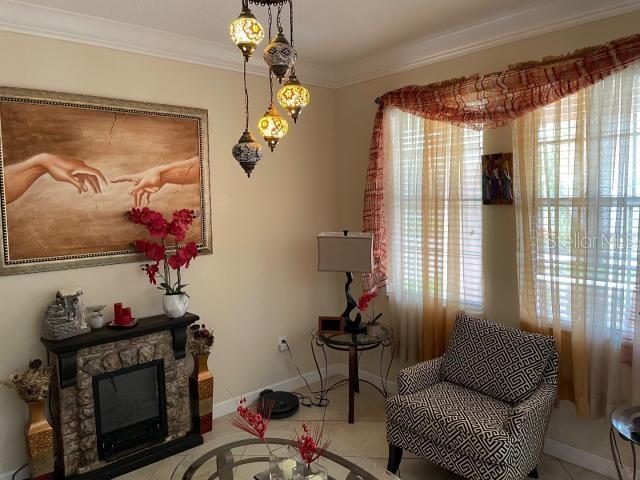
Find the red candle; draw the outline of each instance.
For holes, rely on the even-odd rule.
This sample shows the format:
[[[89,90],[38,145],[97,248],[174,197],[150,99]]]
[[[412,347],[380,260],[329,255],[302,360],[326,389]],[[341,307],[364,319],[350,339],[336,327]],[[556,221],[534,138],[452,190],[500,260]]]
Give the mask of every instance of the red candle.
[[[115,303],[114,306],[114,320],[116,324],[121,324],[122,322],[123,307],[122,303]]]
[[[123,317],[122,320],[122,324],[127,324],[131,323],[132,318],[131,315],[131,308],[129,307],[125,307],[127,308],[123,308],[122,313]]]

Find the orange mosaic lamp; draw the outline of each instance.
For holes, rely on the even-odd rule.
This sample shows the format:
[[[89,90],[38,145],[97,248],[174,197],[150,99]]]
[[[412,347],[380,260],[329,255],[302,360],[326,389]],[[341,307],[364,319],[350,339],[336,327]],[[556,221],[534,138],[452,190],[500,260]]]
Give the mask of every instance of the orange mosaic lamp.
[[[293,71],[288,80],[282,88],[278,91],[277,97],[280,104],[288,113],[296,123],[299,116],[302,111],[310,102],[310,91],[300,83]]]
[[[272,152],[281,138],[285,136],[288,130],[288,122],[282,117],[280,115],[272,103],[269,107],[262,118],[258,121],[258,129],[261,135],[267,143]]]

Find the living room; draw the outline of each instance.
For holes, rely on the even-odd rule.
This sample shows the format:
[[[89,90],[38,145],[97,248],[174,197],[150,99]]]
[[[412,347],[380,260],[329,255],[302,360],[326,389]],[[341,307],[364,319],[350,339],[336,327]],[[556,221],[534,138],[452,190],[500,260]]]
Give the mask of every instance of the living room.
[[[301,0],[148,1],[0,0],[0,119],[3,240],[0,291],[4,314],[0,327],[0,403],[0,478],[125,478],[129,479],[252,478],[521,479],[533,474],[545,479],[632,478],[640,427],[636,419],[640,398],[636,292],[639,212],[635,195],[640,149],[640,2],[620,0],[363,1],[318,3]],[[106,402],[118,397],[127,413],[137,416],[129,395],[116,395],[124,373],[132,373],[127,387],[156,395],[157,423],[144,423],[151,431],[110,430]],[[536,414],[522,423],[517,416],[538,398]],[[278,402],[259,397],[266,390],[276,391]],[[304,450],[307,437],[317,455]]]

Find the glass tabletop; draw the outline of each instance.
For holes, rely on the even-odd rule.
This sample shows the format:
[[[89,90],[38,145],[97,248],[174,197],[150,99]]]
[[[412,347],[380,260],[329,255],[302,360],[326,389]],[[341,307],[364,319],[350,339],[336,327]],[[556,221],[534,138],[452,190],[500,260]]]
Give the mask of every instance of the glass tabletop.
[[[628,404],[624,404],[615,409],[611,417],[611,423],[613,428],[621,435],[628,440],[636,444],[640,445],[640,406]]]
[[[286,446],[294,443],[290,440],[285,438],[267,438],[268,447],[259,439],[239,433],[216,439],[194,449],[196,453],[185,456],[173,471],[171,480],[253,480],[256,475],[267,473],[265,477],[259,477],[268,480],[269,460],[269,451],[276,456],[288,457],[292,451]],[[334,480],[400,480],[396,476],[387,472],[383,466],[365,458],[352,458],[348,460],[329,450],[323,456],[318,462],[322,466],[327,469],[328,475]]]
[[[318,341],[330,345],[344,346],[346,347],[351,346],[362,347],[382,344],[390,340],[393,336],[393,330],[387,326],[379,325],[380,335],[372,335],[367,332],[359,334],[354,334],[341,332],[321,331],[315,328],[312,332],[312,336]]]

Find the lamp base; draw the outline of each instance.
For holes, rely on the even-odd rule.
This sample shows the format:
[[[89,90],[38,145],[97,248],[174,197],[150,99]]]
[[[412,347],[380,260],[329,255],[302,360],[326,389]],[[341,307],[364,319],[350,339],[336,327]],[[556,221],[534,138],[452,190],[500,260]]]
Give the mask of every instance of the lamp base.
[[[367,333],[367,325],[361,325],[360,322],[355,322],[349,319],[345,319],[344,329],[345,333],[358,334]]]

